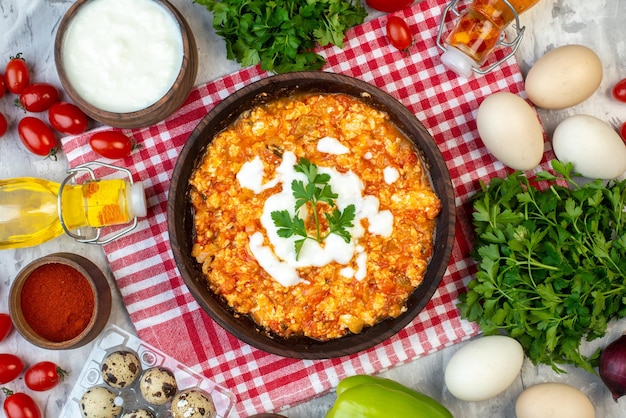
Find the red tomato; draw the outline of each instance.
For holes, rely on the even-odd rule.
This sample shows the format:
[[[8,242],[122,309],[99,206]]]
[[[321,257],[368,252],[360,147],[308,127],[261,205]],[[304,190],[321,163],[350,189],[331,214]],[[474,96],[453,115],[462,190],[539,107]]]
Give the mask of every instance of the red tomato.
[[[5,313],[0,313],[0,342],[1,342],[8,336],[11,331],[13,327],[12,321],[9,314]]]
[[[36,117],[26,116],[18,123],[18,133],[20,138],[27,149],[31,152],[37,155],[54,157],[56,152],[56,139],[52,130],[48,125]]]
[[[393,46],[400,50],[406,50],[412,45],[413,41],[412,35],[410,29],[404,20],[397,16],[389,16],[386,26],[387,36],[388,39]]]
[[[394,12],[401,9],[405,8],[412,4],[415,0],[366,0],[366,4],[370,7],[376,10],[386,12]]]
[[[623,123],[620,130],[620,134],[623,140],[626,142],[626,122],[624,123]]]
[[[30,112],[42,112],[49,109],[51,106],[59,100],[59,92],[56,87],[48,83],[34,83],[25,87],[20,94],[20,102],[23,108]]]
[[[4,78],[7,90],[15,94],[20,94],[30,83],[30,76],[28,67],[25,61],[19,52],[15,57],[11,57],[10,61],[6,65]]]
[[[612,90],[612,93],[613,97],[619,101],[624,102],[626,103],[626,79],[622,79],[616,83]]]
[[[83,111],[74,104],[66,102],[57,102],[52,105],[48,111],[48,119],[52,127],[59,132],[67,134],[76,135],[84,132],[87,128],[89,119]]]
[[[41,411],[33,399],[27,394],[19,392],[15,393],[5,388],[2,388],[8,398],[5,399],[3,408],[7,418],[42,418]]]
[[[0,384],[4,384],[10,382],[19,376],[24,369],[24,365],[21,359],[15,355],[6,353],[2,353],[0,356]]]
[[[4,77],[1,73],[0,76],[0,98],[1,98],[5,95],[6,91],[6,86],[4,81]]]
[[[1,113],[0,114],[0,137],[2,137],[6,132],[8,128],[8,123],[5,116]]]
[[[51,389],[55,386],[67,375],[66,371],[62,369],[54,363],[49,361],[42,361],[31,366],[25,373],[24,378],[25,383],[28,388],[34,391],[45,391]]]
[[[118,159],[126,157],[130,154],[133,148],[133,142],[129,137],[118,131],[102,131],[94,134],[89,141],[91,148],[98,154],[103,157],[110,159]]]

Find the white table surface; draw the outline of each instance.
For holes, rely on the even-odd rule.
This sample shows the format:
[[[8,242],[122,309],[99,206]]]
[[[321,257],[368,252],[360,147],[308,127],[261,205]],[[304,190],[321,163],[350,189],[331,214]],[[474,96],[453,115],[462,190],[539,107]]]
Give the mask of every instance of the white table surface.
[[[604,67],[604,79],[597,92],[581,105],[561,111],[538,111],[547,132],[551,134],[558,122],[572,114],[587,113],[608,121],[626,121],[626,104],[617,104],[610,96],[610,89],[617,80],[626,77],[626,39],[623,19],[626,14],[626,2],[619,0],[543,0],[520,18],[527,27],[526,35],[516,56],[525,75],[531,65],[548,50],[561,45],[577,43],[589,46],[599,55]],[[589,396],[595,406],[597,417],[614,418],[626,416],[626,400],[614,401],[598,377],[578,369],[568,368],[568,374],[558,375],[546,366],[535,367],[526,359],[520,376],[506,392],[492,400],[471,403],[458,401],[446,390],[443,380],[443,371],[451,355],[460,348],[460,344],[388,371],[383,374],[442,401],[457,418],[470,417],[515,417],[514,402],[524,388],[536,383],[552,381],[572,384]],[[21,51],[30,64],[32,80],[52,83],[60,87],[54,64],[53,47],[55,34],[61,17],[72,4],[71,0],[0,0],[0,71],[11,56]],[[0,311],[8,313],[8,291],[16,273],[29,262],[44,255],[59,251],[73,252],[91,259],[107,274],[112,288],[114,301],[110,322],[130,331],[134,331],[102,251],[99,247],[76,243],[68,237],[64,236],[32,248],[0,251]],[[89,355],[94,343],[69,351],[51,351],[38,348],[25,341],[17,332],[13,332],[6,341],[0,344],[0,352],[18,353],[27,365],[43,360],[54,361],[71,372],[68,379],[51,391],[32,394],[47,418],[58,417],[84,363]],[[32,155],[23,148],[15,129],[20,111],[14,107],[9,93],[0,102],[0,110],[12,120],[8,133],[0,139],[0,178],[34,176],[59,181],[64,179],[67,161],[62,153],[55,162]],[[195,35],[199,52],[199,66],[198,83],[208,81],[238,70],[238,64],[226,60],[224,44],[215,34],[211,26],[211,14],[190,0],[170,0],[187,19]],[[334,392],[281,412],[290,418],[322,418],[335,400]],[[606,337],[590,346],[590,350],[615,338],[626,328],[626,322],[611,324]],[[22,379],[4,386],[26,391]],[[371,12],[370,17],[379,15]]]

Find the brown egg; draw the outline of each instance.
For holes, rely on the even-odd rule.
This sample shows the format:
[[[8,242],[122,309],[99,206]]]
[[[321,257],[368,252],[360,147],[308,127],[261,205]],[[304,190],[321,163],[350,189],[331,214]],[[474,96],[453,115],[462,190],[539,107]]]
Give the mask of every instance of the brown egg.
[[[587,396],[577,389],[569,385],[560,383],[541,383],[530,387],[523,391],[517,399],[515,408],[517,418],[595,418],[595,413],[593,405]]]
[[[551,50],[541,57],[531,68],[526,77],[525,88],[529,98],[536,106],[546,109],[563,109],[579,104],[591,96],[599,88],[603,73],[602,63],[594,51],[582,45],[566,45]]]

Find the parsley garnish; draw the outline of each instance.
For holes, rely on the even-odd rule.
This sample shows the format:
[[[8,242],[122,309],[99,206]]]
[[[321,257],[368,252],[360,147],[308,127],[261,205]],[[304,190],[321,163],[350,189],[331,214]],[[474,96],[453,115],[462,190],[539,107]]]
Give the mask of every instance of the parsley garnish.
[[[541,189],[520,172],[511,173],[505,178],[494,178],[473,197],[473,222],[477,236],[473,255],[479,264],[476,276],[468,284],[468,292],[460,296],[461,317],[477,322],[487,335],[503,331],[520,342],[533,363],[550,365],[555,371],[562,371],[559,364],[572,364],[594,373],[600,349],[585,357],[580,351],[581,339],[592,340],[604,336],[609,319],[626,317],[626,181],[612,181],[607,183],[597,180],[580,185],[571,163],[565,164],[556,160],[551,162],[555,173],[543,172],[537,174],[537,180],[548,186]]]
[[[226,42],[227,58],[235,60],[246,67],[260,64],[263,70],[279,73],[321,69],[326,62],[322,56],[313,52],[317,44],[324,46],[332,44],[342,48],[346,30],[363,22],[367,14],[360,1],[330,0],[201,0],[193,1],[204,6],[213,13],[213,26],[216,31]]]
[[[296,240],[294,244],[297,260],[306,239],[312,239],[321,244],[330,234],[339,235],[346,243],[350,242],[351,237],[347,228],[354,227],[353,222],[355,218],[355,206],[351,203],[341,212],[336,206],[335,199],[339,196],[333,192],[329,183],[330,175],[318,172],[317,166],[311,163],[302,157],[294,167],[295,171],[305,174],[308,183],[298,180],[293,180],[291,184],[293,195],[296,200],[293,218],[288,210],[272,211],[271,217],[276,227],[278,236],[285,238],[296,236],[303,237]],[[304,221],[299,215],[299,210],[306,205],[312,213],[314,223],[314,233],[309,233]],[[320,222],[320,212],[323,213],[329,227],[323,232]]]

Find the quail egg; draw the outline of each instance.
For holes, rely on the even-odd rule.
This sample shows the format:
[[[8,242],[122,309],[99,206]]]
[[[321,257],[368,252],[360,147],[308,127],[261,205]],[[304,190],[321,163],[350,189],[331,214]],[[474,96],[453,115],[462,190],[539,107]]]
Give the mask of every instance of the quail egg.
[[[122,411],[122,406],[116,402],[116,394],[109,389],[103,386],[95,386],[86,391],[81,398],[80,405],[82,416],[88,418],[115,418],[119,416]]]
[[[171,400],[177,391],[177,383],[174,375],[171,370],[163,367],[154,367],[145,371],[140,380],[140,391],[145,400],[150,403],[156,405],[162,405]]]
[[[191,388],[180,392],[173,398],[171,406],[171,412],[172,418],[212,418],[216,417],[216,411],[215,406],[210,395],[202,390]]]
[[[120,418],[155,418],[155,415],[150,411],[146,409],[138,409],[128,412],[127,412]]]
[[[124,351],[115,351],[106,356],[101,365],[101,373],[105,383],[115,388],[124,388],[129,386],[135,381],[141,370],[141,365],[137,356],[134,352],[122,350]]]

